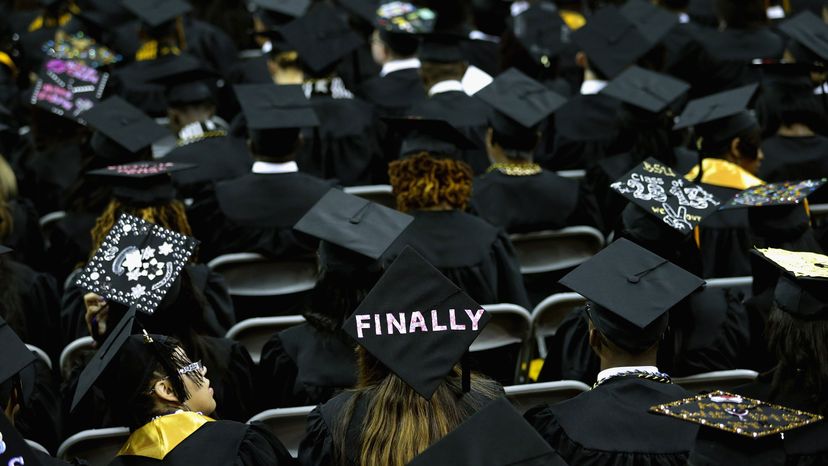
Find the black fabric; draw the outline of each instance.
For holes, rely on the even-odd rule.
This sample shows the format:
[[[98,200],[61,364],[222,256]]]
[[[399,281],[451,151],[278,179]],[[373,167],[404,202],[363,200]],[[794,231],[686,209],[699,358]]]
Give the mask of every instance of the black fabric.
[[[54,224],[48,237],[47,262],[46,270],[52,275],[61,286],[71,272],[84,264],[88,260],[92,245],[92,240],[90,232],[93,228],[97,219],[97,213],[81,212],[70,212],[65,217]]]
[[[173,174],[173,182],[180,197],[191,198],[214,183],[224,180],[236,178],[249,172],[253,162],[243,140],[225,136],[221,137],[208,138],[175,148],[162,159],[163,162],[182,163],[196,165],[193,169]]]
[[[53,359],[58,359],[62,347],[60,343],[59,316],[58,312],[60,299],[60,294],[55,280],[47,274],[36,272],[26,265],[4,258],[0,266],[3,270],[3,280],[18,297],[22,321],[10,320],[9,325],[26,343],[36,346],[44,351]],[[0,312],[0,316],[9,320],[9,310],[4,306]]]
[[[820,135],[801,137],[788,137],[776,135],[764,140],[761,146],[764,156],[758,175],[762,179],[769,182],[779,182],[819,178],[828,176],[828,138]],[[824,193],[821,198],[825,199]]]
[[[703,220],[699,228],[700,249],[702,254],[703,278],[743,276],[751,275],[751,271],[749,255],[753,246],[751,237],[747,209],[731,211],[721,211],[713,214]],[[700,184],[722,201],[726,201],[741,191],[705,184]]]
[[[10,159],[18,179],[20,197],[31,201],[39,215],[64,209],[64,203],[70,188],[74,182],[82,173],[83,148],[76,141],[65,141],[61,144],[37,149],[33,140],[29,139],[23,142],[11,155]]]
[[[426,95],[418,69],[405,69],[389,73],[382,77],[378,76],[362,83],[356,91],[357,95],[375,107],[377,114],[381,117],[399,117],[404,116],[408,108],[420,103],[426,99]]]
[[[620,101],[608,96],[599,95],[579,95],[572,98],[556,112],[555,118],[556,128],[551,155],[544,167],[553,170],[583,169],[591,167],[599,160],[614,152],[613,144],[617,138],[617,114],[621,105]]]

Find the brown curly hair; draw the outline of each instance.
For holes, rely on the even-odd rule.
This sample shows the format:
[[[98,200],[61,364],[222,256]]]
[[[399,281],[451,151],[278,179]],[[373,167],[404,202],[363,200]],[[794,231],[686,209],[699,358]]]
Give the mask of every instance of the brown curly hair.
[[[96,252],[121,213],[126,213],[152,223],[188,236],[192,236],[192,231],[188,221],[183,203],[177,200],[165,204],[150,206],[132,206],[122,203],[116,199],[112,199],[103,212],[98,218],[94,227],[91,231],[93,247],[90,256]]]
[[[461,161],[433,157],[425,152],[413,156],[391,162],[388,171],[391,185],[397,201],[397,209],[403,212],[437,207],[443,204],[447,204],[454,209],[465,210],[471,197],[473,173],[469,165]]]

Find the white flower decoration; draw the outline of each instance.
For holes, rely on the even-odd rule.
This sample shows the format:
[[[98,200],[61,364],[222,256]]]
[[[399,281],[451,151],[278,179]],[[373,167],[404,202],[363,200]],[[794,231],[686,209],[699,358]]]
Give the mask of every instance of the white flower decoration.
[[[127,274],[126,273],[128,280],[133,281],[137,281],[141,276],[142,275],[139,269],[135,269],[128,271]]]
[[[173,251],[173,247],[170,243],[166,242],[164,242],[158,249],[159,254],[166,256],[172,253]]]
[[[137,251],[132,251],[126,254],[125,259],[122,266],[129,270],[139,269],[142,267],[142,263],[141,252]]]
[[[150,259],[154,257],[155,253],[155,249],[154,249],[150,247],[147,247],[143,249],[142,254],[142,259]]]
[[[131,294],[132,298],[137,299],[143,296],[146,292],[146,288],[143,286],[139,284],[131,288]]]

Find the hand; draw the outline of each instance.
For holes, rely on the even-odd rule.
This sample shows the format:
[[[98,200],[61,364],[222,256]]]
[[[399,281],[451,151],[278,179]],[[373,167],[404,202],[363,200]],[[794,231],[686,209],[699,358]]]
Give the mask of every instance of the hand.
[[[108,304],[104,298],[94,293],[88,293],[84,295],[84,304],[86,309],[85,318],[88,331],[91,336],[104,335],[107,329],[107,321],[109,308]],[[98,326],[93,331],[93,325]]]

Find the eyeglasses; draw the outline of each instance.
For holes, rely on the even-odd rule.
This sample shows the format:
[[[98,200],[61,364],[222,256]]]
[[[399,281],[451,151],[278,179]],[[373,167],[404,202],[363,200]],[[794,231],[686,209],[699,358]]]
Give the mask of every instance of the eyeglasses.
[[[203,371],[204,366],[201,360],[195,362],[183,367],[178,369],[178,374],[185,375],[189,373],[198,371],[199,372]]]

